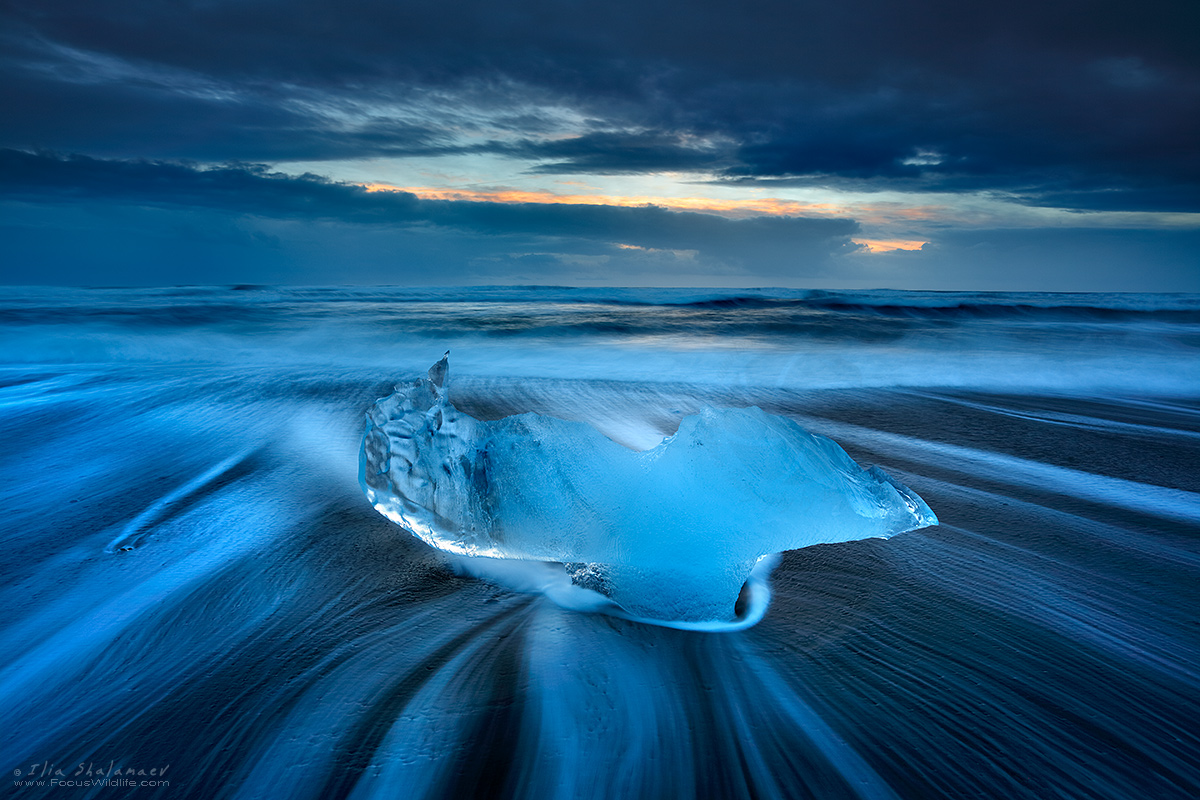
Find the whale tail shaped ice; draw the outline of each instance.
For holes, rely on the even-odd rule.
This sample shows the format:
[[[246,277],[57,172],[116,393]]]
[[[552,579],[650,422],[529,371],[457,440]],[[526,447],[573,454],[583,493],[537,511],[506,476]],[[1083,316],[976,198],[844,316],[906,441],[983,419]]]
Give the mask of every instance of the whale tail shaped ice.
[[[631,615],[654,620],[698,623],[731,621],[739,594],[759,559],[778,552],[820,544],[889,536],[938,523],[935,515],[919,496],[875,467],[864,471],[833,440],[807,432],[793,421],[754,408],[705,410],[683,419],[676,434],[643,453],[626,449],[586,424],[530,413],[484,422],[458,411],[448,400],[448,353],[422,378],[401,386],[370,409],[360,460],[360,481],[371,503],[382,514],[438,549],[462,555],[564,563],[574,583],[604,594]]]

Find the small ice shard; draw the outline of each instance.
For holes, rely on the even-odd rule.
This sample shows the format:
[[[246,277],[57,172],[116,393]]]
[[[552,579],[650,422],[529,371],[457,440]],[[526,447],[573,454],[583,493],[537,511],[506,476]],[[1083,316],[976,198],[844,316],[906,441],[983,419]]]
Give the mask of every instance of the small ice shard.
[[[632,615],[657,620],[697,622],[732,620],[739,592],[757,561],[771,554],[813,545],[892,535],[938,523],[924,500],[877,468],[862,470],[836,443],[758,408],[707,409],[683,419],[676,434],[641,453],[617,444],[586,424],[528,413],[485,423],[458,411],[448,400],[447,356],[423,378],[402,386],[370,410],[360,458],[360,482],[376,510],[436,548],[461,555],[563,562],[579,584],[601,591]]]

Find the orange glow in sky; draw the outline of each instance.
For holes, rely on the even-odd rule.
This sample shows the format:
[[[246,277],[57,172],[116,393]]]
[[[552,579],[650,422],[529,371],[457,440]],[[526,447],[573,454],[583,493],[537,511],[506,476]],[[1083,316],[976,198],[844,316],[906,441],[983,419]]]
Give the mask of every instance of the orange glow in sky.
[[[468,202],[559,204],[634,207],[655,206],[670,210],[708,213],[730,218],[743,218],[761,216],[809,216],[850,218],[873,228],[872,233],[893,233],[897,224],[908,230],[912,224],[946,217],[947,209],[939,206],[910,206],[894,202],[858,203],[808,202],[775,198],[754,198],[727,199],[693,196],[687,197],[605,194],[562,194],[541,190],[444,188],[403,186],[375,182],[359,184],[368,192],[404,192],[423,199]],[[854,242],[863,246],[866,253],[882,253],[897,250],[915,251],[927,244],[927,240],[896,238],[853,238]]]
[[[833,215],[848,215],[852,212],[846,207],[830,203],[810,203],[770,198],[755,198],[734,200],[699,197],[634,196],[590,194],[556,194],[552,192],[502,189],[497,190],[445,189],[426,187],[403,187],[380,183],[361,184],[369,192],[406,192],[425,199],[482,202],[560,204],[598,205],[632,207],[657,206],[674,210],[714,213],[732,217],[752,216]]]
[[[920,240],[886,240],[855,238],[850,240],[863,246],[871,253],[879,253],[897,250],[913,251],[919,250],[929,242]]]

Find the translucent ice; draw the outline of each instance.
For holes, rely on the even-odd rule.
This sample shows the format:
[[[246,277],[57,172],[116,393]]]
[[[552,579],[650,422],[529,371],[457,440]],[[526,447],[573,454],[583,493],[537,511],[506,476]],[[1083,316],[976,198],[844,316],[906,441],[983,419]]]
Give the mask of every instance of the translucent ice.
[[[676,434],[644,453],[626,449],[586,424],[529,413],[484,423],[456,410],[447,397],[447,358],[440,360],[426,377],[402,386],[371,408],[360,460],[360,481],[375,509],[436,548],[468,556],[563,562],[577,584],[602,592],[633,615],[660,620],[731,620],[739,593],[757,561],[770,554],[811,545],[880,537],[935,524],[938,519],[920,497],[876,468],[862,470],[836,443],[759,409],[707,409],[683,419]]]

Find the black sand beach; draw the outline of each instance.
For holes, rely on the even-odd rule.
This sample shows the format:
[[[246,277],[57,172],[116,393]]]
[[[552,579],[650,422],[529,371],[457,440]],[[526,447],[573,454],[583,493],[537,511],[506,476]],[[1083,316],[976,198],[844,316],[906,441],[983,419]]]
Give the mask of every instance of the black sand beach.
[[[75,332],[82,350],[109,336],[107,359],[67,359],[62,338],[35,359],[25,350],[6,365],[0,390],[4,524],[0,692],[5,714],[0,748],[15,780],[82,780],[87,770],[164,769],[171,786],[138,791],[169,797],[285,796],[762,797],[965,797],[1188,798],[1199,793],[1200,659],[1200,393],[1002,391],[933,386],[814,388],[778,385],[769,371],[730,373],[725,383],[498,375],[468,365],[455,383],[455,403],[482,418],[532,410],[591,421],[614,438],[639,441],[666,433],[699,405],[757,405],[837,440],[861,464],[877,464],[919,492],[940,517],[940,526],[880,539],[788,552],[772,576],[773,602],[758,626],[726,634],[690,633],[559,608],[547,596],[480,579],[374,513],[355,482],[363,410],[409,372],[288,357],[237,356],[262,342],[264,321],[222,311],[200,324],[95,321],[7,322],[7,340]],[[86,796],[88,788],[14,786],[12,797]],[[215,347],[206,359],[179,355],[181,329],[196,348]],[[364,355],[361,339],[340,339],[350,361]],[[690,364],[684,347],[650,354]]]

